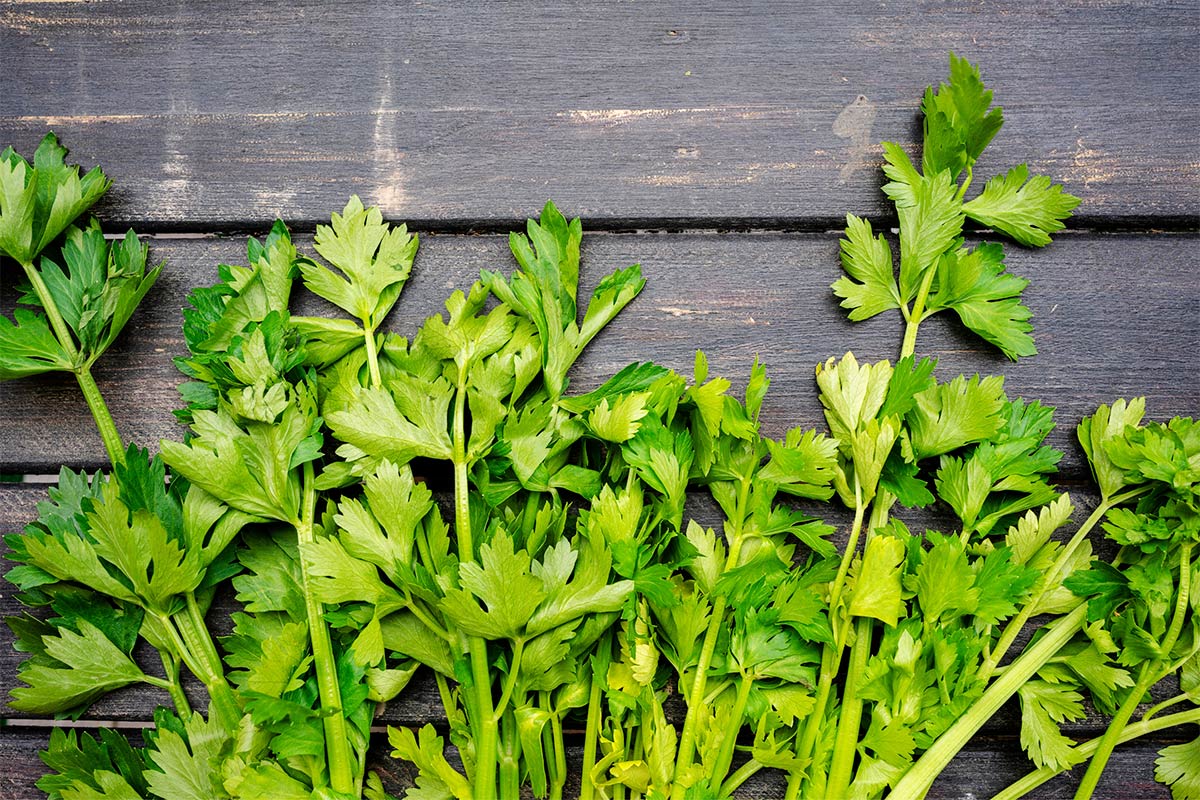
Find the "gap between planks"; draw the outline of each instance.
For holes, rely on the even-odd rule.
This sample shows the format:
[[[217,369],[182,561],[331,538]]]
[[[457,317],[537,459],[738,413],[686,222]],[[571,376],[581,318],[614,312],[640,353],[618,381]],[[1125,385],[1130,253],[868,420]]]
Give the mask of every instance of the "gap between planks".
[[[583,216],[587,233],[632,234],[766,234],[791,233],[818,236],[841,236],[844,231],[845,218],[823,217],[690,217],[632,218]],[[1200,232],[1200,215],[1116,218],[1075,217],[1070,227],[1056,233],[1054,237],[1117,234],[1157,235],[1192,234]],[[202,239],[247,235],[265,235],[271,228],[265,221],[229,219],[210,222],[122,222],[142,236],[166,240]],[[392,224],[406,224],[410,231],[429,234],[492,235],[524,230],[527,218],[465,219],[413,218],[385,215],[385,219]],[[293,234],[312,234],[318,225],[328,225],[328,219],[295,218],[283,220]],[[877,226],[883,225],[894,234],[898,232],[896,216],[866,216]],[[997,236],[992,229],[967,224],[963,231],[970,236]],[[121,239],[124,234],[108,233],[107,239]],[[531,215],[536,216],[538,209],[531,209]]]

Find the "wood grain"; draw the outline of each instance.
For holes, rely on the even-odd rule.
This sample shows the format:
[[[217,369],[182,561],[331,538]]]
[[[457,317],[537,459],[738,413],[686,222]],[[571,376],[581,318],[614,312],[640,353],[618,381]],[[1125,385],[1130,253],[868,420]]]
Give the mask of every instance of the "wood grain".
[[[226,0],[198,6],[154,2],[65,3],[0,1],[0,141],[28,153],[48,128],[58,132],[84,164],[102,163],[119,183],[100,211],[110,221],[156,230],[224,230],[262,224],[277,215],[312,226],[352,192],[428,229],[503,228],[553,197],[607,227],[723,225],[823,229],[849,210],[874,215],[889,213],[878,190],[881,139],[911,143],[918,137],[917,106],[925,86],[944,78],[950,49],[979,62],[1010,122],[975,171],[981,178],[1026,160],[1083,197],[1082,226],[1195,227],[1200,207],[1200,84],[1192,79],[1200,17],[1190,3],[1025,0],[1007,4],[828,2],[597,4],[577,0],[537,8],[482,2],[357,7],[306,0],[281,8]]]
[[[695,349],[707,351],[714,374],[724,374],[740,387],[756,355],[764,361],[773,382],[762,417],[772,436],[798,424],[824,428],[812,374],[813,365],[849,350],[866,359],[895,358],[903,326],[895,311],[861,324],[849,324],[828,287],[839,273],[836,236],[788,233],[713,234],[713,233],[584,234],[584,291],[613,269],[640,261],[648,282],[644,291],[590,347],[573,373],[574,387],[585,391],[632,360],[652,360],[690,375]],[[1123,396],[1146,395],[1150,416],[1160,418],[1200,412],[1200,237],[1193,235],[1065,235],[1044,251],[1009,248],[1009,269],[1033,281],[1025,295],[1033,313],[1039,356],[1013,364],[949,318],[935,317],[923,325],[917,353],[939,357],[941,377],[977,372],[1005,374],[1009,393],[1057,406],[1060,425],[1050,442],[1067,453],[1061,471],[1072,480],[1084,477],[1072,427],[1099,404]],[[191,287],[215,280],[215,264],[244,262],[244,239],[214,237],[152,240],[152,257],[169,265],[115,348],[98,363],[95,374],[123,436],[152,449],[161,438],[182,435],[170,411],[178,404],[174,387],[180,379],[170,359],[183,354],[180,310]],[[63,376],[0,384],[0,472],[56,473],[62,463],[93,469],[105,463],[102,447],[73,379]],[[410,335],[424,317],[438,311],[451,290],[468,287],[481,268],[511,270],[506,238],[497,236],[425,235],[411,281],[387,324]],[[295,295],[302,308],[318,314],[326,310],[298,285]]]
[[[964,750],[943,772],[926,797],[930,800],[974,800],[992,795],[1023,774],[1029,767],[1010,741],[994,740]],[[0,733],[0,758],[5,766],[0,772],[0,800],[36,800],[45,796],[33,785],[46,770],[36,753],[46,747],[50,734],[45,728],[9,728]],[[1170,797],[1170,791],[1153,781],[1154,760],[1161,743],[1134,742],[1119,747],[1112,756],[1104,777],[1093,796],[1094,800],[1145,800]],[[398,795],[412,785],[412,774],[408,767],[390,758],[380,736],[380,744],[373,747],[368,757],[368,768],[378,772],[387,791]],[[783,796],[785,782],[778,772],[762,772],[747,782],[737,794],[739,800],[777,800]],[[1059,777],[1027,796],[1033,800],[1069,800],[1082,774],[1081,769]],[[581,762],[581,746],[575,744],[568,749],[568,773],[575,775]],[[565,796],[574,797],[578,786],[567,786]],[[131,730],[129,735],[140,744],[140,734]]]

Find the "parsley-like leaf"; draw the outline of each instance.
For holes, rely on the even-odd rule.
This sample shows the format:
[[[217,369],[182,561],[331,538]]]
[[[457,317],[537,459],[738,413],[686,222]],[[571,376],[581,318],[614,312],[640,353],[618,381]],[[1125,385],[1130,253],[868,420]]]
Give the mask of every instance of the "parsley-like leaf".
[[[964,205],[965,213],[974,220],[1008,234],[1023,245],[1041,247],[1050,243],[1052,234],[1064,228],[1064,221],[1080,203],[1080,199],[1064,192],[1061,185],[1053,184],[1048,176],[1035,176],[1030,180],[1027,165],[1021,164],[1004,175],[991,178],[979,196]]]
[[[24,264],[30,264],[55,238],[99,199],[112,184],[98,166],[80,177],[80,167],[64,163],[68,150],[61,146],[53,133],[48,133],[40,142],[31,165],[10,147],[0,153],[0,249]]]
[[[1200,738],[1185,743],[1167,746],[1160,751],[1155,763],[1155,778],[1160,782],[1171,787],[1173,800],[1194,800],[1200,796]]]

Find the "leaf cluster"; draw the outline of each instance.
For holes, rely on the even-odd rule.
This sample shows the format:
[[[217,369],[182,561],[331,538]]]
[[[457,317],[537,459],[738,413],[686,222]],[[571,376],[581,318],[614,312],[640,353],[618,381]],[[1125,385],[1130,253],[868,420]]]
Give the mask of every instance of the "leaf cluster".
[[[921,107],[924,120],[922,158],[919,168],[899,144],[884,142],[886,185],[882,188],[895,207],[899,223],[899,264],[885,235],[875,233],[870,222],[850,214],[840,248],[845,275],[832,285],[852,321],[866,320],[890,309],[899,309],[913,334],[923,320],[941,311],[954,310],[961,323],[1014,360],[1035,354],[1029,310],[1020,298],[1029,281],[1006,272],[1003,246],[994,242],[967,247],[962,233],[967,218],[1031,247],[1045,247],[1080,201],[1044,176],[1031,176],[1023,163],[989,180],[979,195],[967,201],[973,166],[1003,124],[1002,109],[992,107],[992,92],[985,89],[977,67],[951,53],[949,82],[927,89]]]

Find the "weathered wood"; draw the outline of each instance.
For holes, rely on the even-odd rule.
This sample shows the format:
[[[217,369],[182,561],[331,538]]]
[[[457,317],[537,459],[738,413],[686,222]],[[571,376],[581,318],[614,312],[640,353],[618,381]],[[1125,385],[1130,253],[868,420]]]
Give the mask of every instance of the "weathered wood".
[[[963,751],[944,771],[927,796],[931,800],[971,800],[990,796],[1024,774],[1029,765],[1008,741],[992,741]],[[49,737],[47,729],[16,727],[0,729],[0,759],[5,764],[0,773],[0,797],[4,800],[35,800],[44,796],[33,784],[47,771],[35,753],[46,748]],[[1147,800],[1170,797],[1170,791],[1153,780],[1155,752],[1163,745],[1134,742],[1118,748],[1111,758],[1104,777],[1093,796],[1094,800]],[[378,772],[387,791],[398,795],[412,785],[413,775],[410,767],[391,759],[382,738],[371,750],[368,768]],[[778,800],[784,796],[785,783],[779,772],[763,771],[749,780],[735,796],[741,800]],[[1032,800],[1065,800],[1071,797],[1083,770],[1077,769],[1052,781],[1027,796]],[[576,744],[568,749],[568,773],[577,777],[582,748]],[[565,797],[577,796],[576,784],[566,786]],[[130,735],[139,743],[141,737],[131,730]]]
[[[813,365],[851,349],[862,359],[895,358],[903,326],[896,311],[862,324],[849,324],[828,286],[840,275],[836,236],[825,234],[585,234],[583,278],[586,291],[610,270],[640,261],[648,282],[644,291],[590,347],[573,373],[576,388],[590,388],[631,360],[652,360],[690,375],[695,349],[708,351],[712,370],[741,386],[756,355],[764,361],[773,380],[762,417],[773,436],[796,424],[825,428],[812,377]],[[949,318],[935,317],[923,325],[917,352],[939,357],[941,376],[977,372],[1006,374],[1008,392],[1058,406],[1060,426],[1049,441],[1068,453],[1061,467],[1066,478],[1084,477],[1072,427],[1098,404],[1122,396],[1146,395],[1152,418],[1200,412],[1200,253],[1196,235],[1067,234],[1043,251],[1009,248],[1009,269],[1033,281],[1025,295],[1032,310],[1040,355],[1012,364]],[[153,448],[160,438],[181,436],[170,410],[179,404],[174,387],[181,379],[170,359],[184,354],[180,310],[190,288],[215,280],[216,264],[244,262],[244,239],[154,239],[152,256],[169,264],[116,347],[97,364],[96,377],[124,437]],[[105,463],[102,447],[74,380],[62,376],[0,384],[0,472],[55,473],[63,463],[94,468]],[[424,317],[437,312],[452,289],[467,287],[481,268],[511,270],[505,237],[495,236],[425,235],[411,281],[387,324],[410,335]],[[313,313],[325,313],[318,300],[299,303]],[[5,285],[0,301],[12,304],[14,293]],[[301,240],[301,250],[312,252],[308,239]],[[298,284],[296,298],[309,296]]]
[[[1195,225],[1200,167],[1200,83],[1189,80],[1200,19],[1191,4],[1023,1],[995,6],[954,3],[802,3],[597,5],[578,1],[532,11],[484,2],[359,7],[317,2],[292,3],[285,9],[235,2],[205,4],[0,2],[0,142],[29,151],[48,128],[58,132],[84,163],[102,163],[119,182],[101,209],[104,217],[153,229],[216,230],[262,223],[277,214],[312,224],[355,190],[393,215],[444,228],[493,227],[524,217],[550,196],[608,226],[712,224],[820,227],[848,212],[882,214],[879,140],[915,141],[918,102],[925,85],[945,78],[947,50],[977,60],[1010,121],[976,171],[981,177],[1026,160],[1084,198],[1083,225]]]

